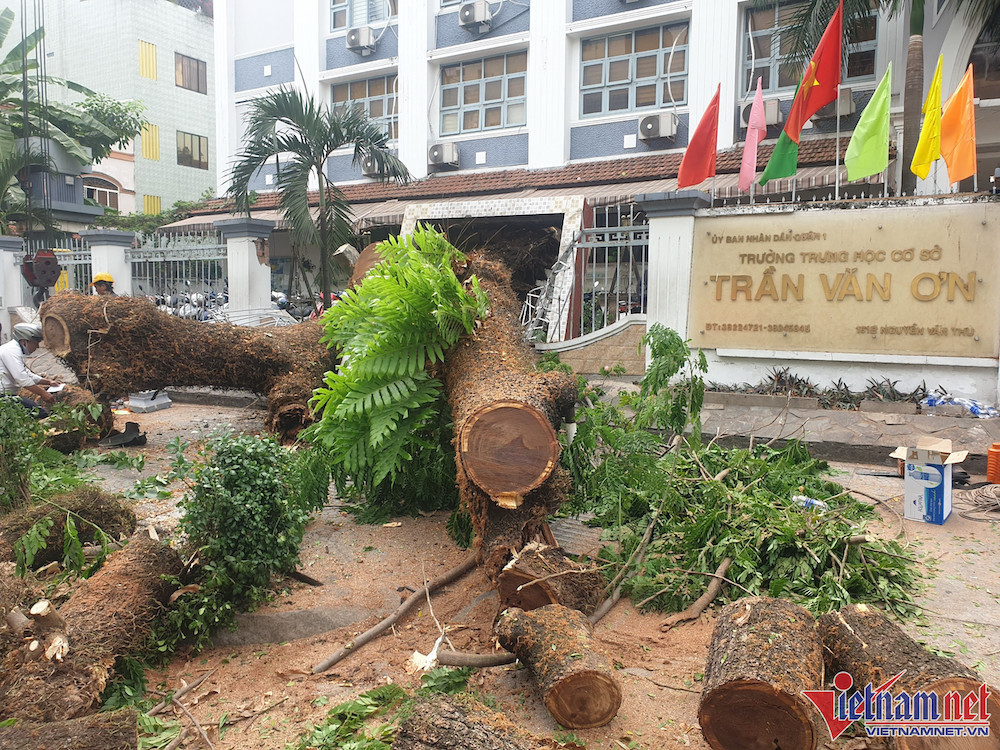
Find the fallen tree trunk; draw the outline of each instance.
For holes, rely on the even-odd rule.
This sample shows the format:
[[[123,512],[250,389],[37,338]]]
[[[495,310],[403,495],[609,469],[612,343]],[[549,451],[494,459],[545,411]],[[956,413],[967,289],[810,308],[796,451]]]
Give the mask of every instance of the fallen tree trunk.
[[[0,719],[17,718],[38,722],[62,721],[86,715],[96,709],[117,657],[135,651],[146,641],[149,627],[159,606],[166,601],[173,588],[162,576],[180,574],[181,563],[177,553],[169,547],[138,533],[123,549],[112,554],[102,569],[83,582],[57,613],[65,622],[66,648],[62,660],[50,659],[30,648],[33,641],[6,654],[0,679]]]
[[[823,688],[823,656],[813,617],[807,610],[786,600],[763,597],[746,597],[727,605],[719,613],[711,641],[698,717],[706,742],[716,750],[759,750],[778,748],[815,749],[820,735],[815,723],[817,715],[800,691]]]
[[[12,725],[0,727],[0,750],[133,750],[138,747],[136,711],[132,709],[122,709],[117,711],[99,713],[70,720],[39,723],[19,721]]]
[[[475,333],[462,339],[448,354],[443,377],[455,426],[457,479],[461,500],[471,517],[482,569],[494,583],[513,553],[539,537],[547,518],[566,500],[570,481],[558,466],[560,448],[555,434],[564,417],[572,411],[577,395],[575,378],[562,372],[537,373],[530,348],[524,343],[519,322],[520,306],[512,287],[508,268],[476,256],[469,261],[468,273],[476,275],[490,302],[490,315]]]
[[[560,449],[556,433],[564,418],[571,414],[577,395],[576,380],[563,372],[537,373],[530,349],[523,341],[519,323],[520,307],[511,285],[510,272],[503,265],[478,258],[470,258],[468,271],[476,276],[490,303],[490,315],[473,335],[465,337],[449,352],[445,377],[455,428],[456,456],[466,477],[502,507],[515,508],[521,505],[527,493],[541,486],[552,474],[558,463]]]
[[[336,356],[320,340],[323,330],[319,322],[307,322],[284,328],[251,328],[186,320],[162,312],[146,299],[122,297],[88,296],[69,292],[59,294],[44,303],[40,311],[46,347],[69,364],[81,382],[105,401],[139,391],[163,389],[168,386],[199,386],[242,389],[268,397],[269,428],[289,438],[313,419],[308,402],[325,372],[336,367]]]
[[[957,661],[931,652],[916,642],[876,609],[861,604],[844,607],[839,612],[823,615],[819,620],[818,627],[831,672],[844,671],[851,675],[855,689],[863,690],[869,682],[874,690],[897,675],[903,673],[888,689],[894,696],[906,691],[915,707],[914,693],[937,694],[942,713],[946,702],[944,696],[951,691],[956,691],[963,705],[982,711],[980,689],[984,682],[975,672]],[[894,746],[900,750],[957,750],[968,747],[987,749],[1000,748],[1000,697],[996,690],[991,689],[985,708],[989,713],[989,738],[941,737],[896,737]],[[963,702],[972,693],[971,704]]]
[[[553,603],[528,612],[515,608],[503,611],[495,624],[495,632],[501,646],[516,655],[529,669],[550,713],[563,727],[583,729],[603,726],[614,718],[621,704],[622,693],[608,656],[598,648],[593,637],[593,626],[582,613]]]
[[[497,587],[501,610],[513,607],[528,611],[550,604],[560,604],[588,615],[592,613],[602,600],[606,583],[602,574],[593,567],[573,561],[560,549],[536,543],[530,543],[522,549],[516,552],[497,578]]]
[[[392,745],[393,750],[540,750],[544,747],[550,747],[517,727],[507,717],[488,708],[466,693],[450,696],[443,695],[419,702],[414,708],[412,713],[400,725]]]

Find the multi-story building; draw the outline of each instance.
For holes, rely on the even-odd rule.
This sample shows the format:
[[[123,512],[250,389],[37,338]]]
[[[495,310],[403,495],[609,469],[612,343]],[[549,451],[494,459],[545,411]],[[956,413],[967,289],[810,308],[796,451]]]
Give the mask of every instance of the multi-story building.
[[[82,179],[85,196],[97,203],[124,212],[158,213],[179,200],[195,200],[216,187],[215,95],[214,34],[210,0],[59,0],[45,4],[45,18],[37,20],[45,29],[46,74],[72,81],[118,100],[136,100],[146,106],[143,116],[147,123],[135,141],[94,166]],[[54,85],[49,87],[49,98],[76,95]]]
[[[767,107],[770,137],[776,137],[801,75],[801,66],[787,64],[789,44],[782,32],[799,2],[782,2],[763,9],[743,0],[511,0],[467,2],[457,0],[222,0],[216,3],[216,51],[225,68],[217,78],[219,150],[224,160],[237,153],[248,100],[279,85],[292,85],[331,105],[352,101],[361,105],[391,133],[398,153],[416,178],[447,169],[473,173],[512,169],[551,169],[573,164],[683,152],[691,130],[721,83],[721,123],[717,145],[723,150],[741,142],[755,81],[761,78]],[[935,0],[928,5],[924,43],[928,84],[939,52],[944,56],[944,95],[955,89],[970,59],[976,60],[980,181],[988,179],[1000,161],[1000,117],[993,114],[1000,103],[997,59],[952,0]],[[894,63],[893,112],[901,120],[908,28],[905,16],[890,20],[872,11],[870,21],[857,31],[845,59],[840,119],[832,106],[813,119],[805,139],[847,137],[889,63]],[[347,152],[329,163],[329,175],[340,183],[364,179]],[[933,173],[919,191],[948,191],[944,175]],[[889,187],[898,184],[902,164],[895,161]],[[274,176],[264,171],[257,189],[267,190]],[[227,186],[221,169],[220,188]]]

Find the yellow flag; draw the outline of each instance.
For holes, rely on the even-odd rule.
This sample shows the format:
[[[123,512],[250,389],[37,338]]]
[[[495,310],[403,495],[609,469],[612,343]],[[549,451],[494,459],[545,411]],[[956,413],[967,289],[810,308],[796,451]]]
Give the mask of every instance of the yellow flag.
[[[941,157],[941,126],[942,72],[943,56],[939,56],[936,68],[923,109],[924,119],[919,138],[910,168],[913,173],[922,179],[927,179],[932,163]]]

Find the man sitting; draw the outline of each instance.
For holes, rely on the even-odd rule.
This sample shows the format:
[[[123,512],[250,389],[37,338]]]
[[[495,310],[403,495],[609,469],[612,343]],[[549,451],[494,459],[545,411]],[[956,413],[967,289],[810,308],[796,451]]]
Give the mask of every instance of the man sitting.
[[[36,395],[40,401],[48,405],[55,401],[52,395],[45,388],[59,385],[58,381],[45,378],[32,372],[25,364],[25,356],[32,354],[38,349],[43,338],[41,326],[36,323],[19,323],[13,327],[13,339],[0,347],[0,396],[19,400],[24,407],[32,411],[36,419],[44,419],[50,412],[35,401],[17,395],[20,389],[24,389]]]
[[[91,285],[94,289],[97,295],[110,296],[117,296],[113,289],[113,278],[111,274],[106,272],[96,274],[93,278]]]

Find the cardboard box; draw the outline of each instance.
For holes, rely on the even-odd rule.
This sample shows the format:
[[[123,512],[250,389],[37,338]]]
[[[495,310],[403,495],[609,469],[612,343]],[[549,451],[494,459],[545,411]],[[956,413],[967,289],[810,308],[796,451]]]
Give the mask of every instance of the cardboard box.
[[[952,511],[952,467],[966,459],[968,451],[952,451],[951,441],[925,437],[919,439],[915,447],[899,447],[890,456],[904,461],[904,518],[941,525],[946,521]]]

